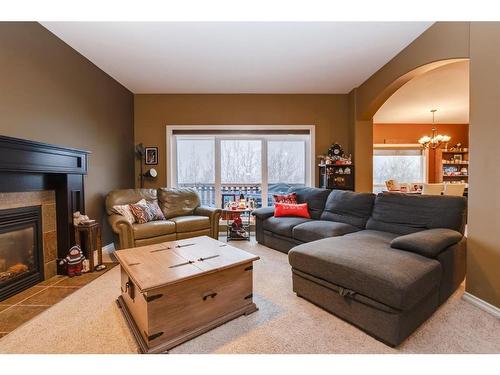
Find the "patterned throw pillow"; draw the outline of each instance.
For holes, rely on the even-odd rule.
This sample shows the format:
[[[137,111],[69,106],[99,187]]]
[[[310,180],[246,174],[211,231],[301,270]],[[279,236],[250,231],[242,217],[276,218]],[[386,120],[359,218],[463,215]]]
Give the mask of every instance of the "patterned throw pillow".
[[[158,205],[156,201],[148,202],[144,200],[141,201],[135,204],[131,204],[129,205],[137,223],[142,224],[152,221],[157,220],[166,220],[161,210]]]
[[[297,203],[297,194],[295,193],[292,193],[288,194],[277,194],[273,195],[273,196],[275,203],[298,204]]]
[[[111,211],[119,215],[124,216],[125,219],[131,224],[135,223],[135,218],[130,208],[130,204],[127,204],[123,205],[115,205],[113,206]]]
[[[151,221],[160,220],[165,220],[165,217],[158,204],[155,200],[150,202],[146,202],[146,207],[147,205],[148,209],[150,215]]]

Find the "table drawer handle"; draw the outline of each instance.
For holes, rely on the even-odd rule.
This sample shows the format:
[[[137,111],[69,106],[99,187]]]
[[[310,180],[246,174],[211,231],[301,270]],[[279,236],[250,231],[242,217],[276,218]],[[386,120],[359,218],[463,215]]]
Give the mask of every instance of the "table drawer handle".
[[[203,300],[206,301],[210,296],[213,299],[214,298],[218,295],[216,294],[218,293],[214,292],[203,296]]]

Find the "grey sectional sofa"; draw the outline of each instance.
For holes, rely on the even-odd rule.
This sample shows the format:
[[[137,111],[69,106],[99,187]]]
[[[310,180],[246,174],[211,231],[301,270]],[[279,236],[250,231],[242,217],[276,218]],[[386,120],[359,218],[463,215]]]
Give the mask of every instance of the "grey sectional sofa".
[[[274,218],[272,207],[255,210],[257,241],[272,248],[288,253],[289,262],[292,267],[293,290],[298,295],[350,322],[390,346],[397,346],[434,312],[458,287],[465,276],[466,239],[463,235],[465,223],[466,199],[461,197],[425,196],[386,193],[376,196],[372,194],[310,188],[296,189],[299,203],[308,202],[312,219],[292,218]]]

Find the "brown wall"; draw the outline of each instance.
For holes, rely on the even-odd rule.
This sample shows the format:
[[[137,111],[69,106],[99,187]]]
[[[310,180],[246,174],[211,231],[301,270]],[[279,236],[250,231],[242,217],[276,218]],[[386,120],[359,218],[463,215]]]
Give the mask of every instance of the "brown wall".
[[[431,135],[433,124],[394,124],[373,124],[373,144],[403,144],[416,143],[419,138],[425,135]],[[450,145],[461,143],[463,147],[468,147],[469,141],[469,124],[437,124],[436,127],[439,133],[451,136]],[[429,150],[428,165],[428,182],[432,183],[437,181],[435,179],[436,171],[435,154],[434,150]]]
[[[290,125],[316,125],[316,154],[324,153],[334,141],[341,143],[347,150],[349,142],[349,100],[348,95],[303,95],[243,94],[211,95],[165,94],[153,95],[139,94],[134,97],[134,120],[135,143],[143,142],[145,146],[159,146],[159,153],[158,178],[152,182],[146,182],[146,187],[166,186],[166,156],[165,152],[166,136],[166,125]],[[136,163],[136,176],[140,164]]]
[[[357,88],[357,120],[370,120],[378,109],[397,89],[417,75],[443,64],[442,60],[469,58],[469,22],[437,22],[428,29],[361,85]],[[433,62],[437,65],[427,66]]]
[[[0,134],[84,149],[92,152],[89,159],[89,173],[85,180],[86,192],[86,212],[93,218],[105,223],[104,244],[111,243],[111,233],[105,220],[103,198],[111,189],[133,187],[133,95],[110,77],[39,24],[34,22],[20,23],[0,22]]]
[[[500,183],[500,150],[498,144],[500,136],[500,127],[498,123],[500,116],[500,22],[488,23],[472,22],[470,36],[470,145],[471,149],[470,160],[470,173],[468,243],[467,276],[466,291],[500,308],[500,201],[498,190]]]

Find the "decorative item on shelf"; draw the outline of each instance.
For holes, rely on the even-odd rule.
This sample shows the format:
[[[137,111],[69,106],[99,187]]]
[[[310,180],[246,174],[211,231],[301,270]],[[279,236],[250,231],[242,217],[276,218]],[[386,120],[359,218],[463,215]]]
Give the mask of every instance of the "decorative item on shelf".
[[[417,142],[424,148],[428,148],[435,149],[443,145],[447,148],[447,143],[451,140],[451,136],[438,134],[437,130],[435,126],[435,113],[438,109],[431,109],[430,111],[432,114],[432,123],[433,127],[431,136],[426,135],[420,138]]]
[[[90,218],[86,215],[81,214],[79,211],[77,211],[73,213],[73,222],[74,226],[83,225],[89,225],[95,223],[95,220],[89,219]]]
[[[352,164],[352,159],[350,154],[347,158],[340,144],[334,142],[329,148],[326,155],[317,155],[320,161],[318,166],[327,165],[332,165],[330,164],[339,165],[348,165]]]
[[[343,157],[344,153],[344,151],[339,143],[335,143],[331,145],[327,152],[327,155],[334,160],[338,160],[336,159],[339,158]]]
[[[344,187],[345,185],[345,178],[343,177],[338,176],[334,178],[334,180],[335,184],[336,184],[340,187]]]
[[[245,198],[243,194],[240,194],[238,206],[239,209],[245,209],[246,207],[246,202]]]
[[[443,151],[450,152],[461,152],[463,151],[461,143],[457,143],[457,144],[449,148],[447,148]]]
[[[341,145],[337,143],[333,143],[328,149],[326,155],[318,155],[320,162],[318,166],[320,169],[320,187],[328,189],[333,189],[354,190],[354,181],[352,160],[352,156],[346,154]]]

